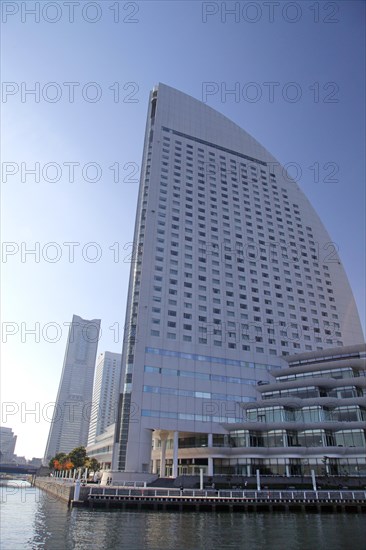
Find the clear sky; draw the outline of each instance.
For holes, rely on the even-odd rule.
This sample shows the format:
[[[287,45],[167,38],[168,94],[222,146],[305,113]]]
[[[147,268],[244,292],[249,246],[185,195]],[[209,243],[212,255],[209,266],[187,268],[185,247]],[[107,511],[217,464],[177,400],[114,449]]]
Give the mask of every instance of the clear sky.
[[[103,320],[99,351],[121,352],[133,230],[149,90],[160,81],[202,100],[237,123],[265,146],[297,179],[336,243],[356,298],[361,318],[365,319],[365,47],[365,4],[359,1],[317,2],[229,2],[172,1],[120,2],[105,0],[97,2],[2,2],[2,225],[2,425],[11,427],[18,436],[16,454],[43,457],[51,413],[47,404],[55,401],[65,350],[68,326],[73,314]],[[38,163],[39,178],[26,172]],[[39,14],[27,12],[39,6]],[[25,252],[36,248],[36,256]],[[26,333],[33,328],[40,334]]]

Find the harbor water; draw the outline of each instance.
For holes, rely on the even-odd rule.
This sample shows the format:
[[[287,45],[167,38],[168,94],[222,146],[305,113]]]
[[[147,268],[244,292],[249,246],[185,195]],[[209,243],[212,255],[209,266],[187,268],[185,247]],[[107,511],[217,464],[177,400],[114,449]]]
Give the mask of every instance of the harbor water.
[[[1,483],[1,550],[33,549],[66,550],[114,549],[155,550],[243,549],[248,550],[266,549],[313,550],[366,550],[366,527],[365,516],[360,514],[251,513],[171,512],[130,511],[80,508],[69,509],[65,503],[25,482],[9,481]]]

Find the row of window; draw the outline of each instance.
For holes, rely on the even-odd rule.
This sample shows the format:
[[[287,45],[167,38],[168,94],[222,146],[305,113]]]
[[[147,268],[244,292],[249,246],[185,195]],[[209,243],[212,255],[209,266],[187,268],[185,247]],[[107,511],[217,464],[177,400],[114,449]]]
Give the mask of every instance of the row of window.
[[[308,476],[312,475],[312,469],[317,476],[333,475],[336,476],[355,476],[366,475],[366,458],[331,458],[324,463],[323,458],[317,458],[307,457],[302,459],[298,458],[267,458],[263,459],[257,458],[247,458],[213,459],[213,470],[215,475],[232,475],[255,476],[257,469],[263,475],[298,476]]]
[[[309,429],[307,430],[291,431],[287,430],[273,430],[266,432],[258,432],[250,430],[237,430],[233,431],[229,434],[212,434],[212,446],[215,447],[319,447],[332,447],[336,446],[349,447],[366,447],[366,441],[365,431],[360,429],[331,431],[320,429],[316,430]],[[209,447],[209,442],[208,434],[197,433],[178,438],[178,448],[186,448]],[[161,439],[153,439],[154,450],[161,448]],[[166,445],[167,450],[173,448],[173,439],[168,439]]]
[[[330,476],[362,476],[366,474],[366,459],[360,458],[332,458],[324,465],[322,458],[306,458],[302,459],[294,458],[281,459],[271,458],[264,459],[256,458],[213,458],[213,475],[219,475],[232,476],[255,477],[258,470],[261,475],[282,476],[311,476],[313,471],[317,477]],[[201,468],[206,469],[207,474],[208,462],[208,458],[183,458],[178,460],[178,475],[199,475]],[[155,459],[156,464],[154,473],[158,473],[163,477],[172,476],[173,469],[173,459],[165,459],[165,472],[161,472],[161,463],[160,459]],[[246,486],[243,484],[240,489],[245,489],[247,496],[255,496],[255,491],[246,491]],[[287,491],[283,490],[282,495],[291,497],[293,490]],[[352,499],[352,492],[349,490],[348,496]],[[320,482],[317,490],[321,490]]]
[[[179,339],[183,342],[191,342],[195,341],[200,344],[208,345],[212,345],[216,347],[222,347],[226,345],[228,349],[241,349],[244,351],[255,351],[262,354],[269,353],[269,355],[278,356],[280,353],[276,348],[269,348],[268,350],[261,346],[251,346],[248,344],[242,344],[241,346],[234,342],[224,341],[220,339],[215,339],[209,340],[206,338],[198,336],[195,340],[190,335],[184,334],[179,336]],[[292,347],[295,351],[301,349],[300,343],[295,342],[289,343],[288,341],[282,340],[278,343],[284,348]],[[177,333],[168,332],[164,335],[168,340],[177,340]],[[163,336],[157,329],[151,329],[150,334],[151,336],[159,338]],[[272,345],[276,345],[277,342],[273,339],[268,339],[267,344]],[[324,342],[331,344],[335,344],[335,341],[330,339],[325,339]],[[310,345],[305,345],[305,349],[310,350],[314,348]],[[315,340],[319,343],[323,341],[320,337]],[[289,353],[284,351],[282,353],[284,355]],[[320,346],[319,349],[323,349]],[[339,342],[336,343],[340,345]]]
[[[350,367],[341,368],[337,367],[332,368],[334,369],[319,370],[294,374],[281,376],[276,377],[278,382],[283,381],[289,381],[298,379],[302,379],[310,377],[330,377],[336,379],[346,378],[353,377],[366,377],[366,371],[362,370],[354,369]]]
[[[250,409],[246,409],[245,414],[246,421],[257,422],[301,422],[305,423],[318,422],[342,422],[361,421],[366,420],[366,410],[361,407],[355,405],[353,406],[343,406],[330,409],[319,406],[307,407],[303,407],[300,409],[291,409],[284,407],[274,407]]]
[[[331,431],[321,430],[302,430],[296,431],[278,430],[274,430],[266,432],[257,432],[246,430],[231,432],[229,440],[229,446],[234,447],[332,447],[336,446],[349,447],[366,447],[365,431],[360,429]]]
[[[266,167],[267,163],[258,159],[249,156],[242,153],[237,152],[211,142],[206,141],[196,137],[191,136],[175,130],[163,126],[162,128],[163,132],[183,138],[196,143],[208,146],[212,149],[235,155],[236,156],[261,166]],[[165,135],[162,142],[167,143],[170,141],[170,137]],[[187,148],[193,149],[193,145],[187,144]],[[177,144],[182,145],[182,142],[176,141]],[[214,152],[211,150],[211,156],[214,156]],[[204,149],[201,149],[201,152],[204,152]]]
[[[304,399],[311,398],[325,397],[336,398],[352,398],[366,396],[366,392],[364,389],[353,386],[338,387],[330,389],[328,388],[312,386],[308,386],[303,388],[292,388],[279,390],[268,392],[264,392],[262,395],[262,399],[274,399],[278,397],[295,397]]]
[[[171,419],[180,420],[185,420],[199,422],[205,422],[228,423],[236,423],[240,421],[240,418],[234,417],[205,415],[185,413],[170,412],[158,410],[142,409],[141,412],[141,416],[148,417],[153,417],[159,419],[167,418]]]
[[[144,367],[144,371],[149,373],[160,374],[164,376],[169,376],[192,377],[201,380],[205,380],[217,382],[230,383],[249,385],[256,385],[257,381],[253,379],[235,377],[222,375],[205,373],[193,371],[186,371],[181,369],[177,369],[160,367],[156,367],[145,365]]]
[[[255,398],[253,397],[241,396],[229,394],[207,392],[182,389],[170,388],[158,386],[152,386],[145,385],[143,388],[143,392],[149,393],[153,393],[163,395],[172,395],[182,397],[189,397],[205,399],[215,399],[231,401],[238,402],[254,402]]]
[[[145,352],[150,354],[187,359],[197,361],[201,361],[211,363],[215,363],[224,365],[229,366],[233,366],[249,368],[264,369],[270,371],[279,369],[282,367],[278,365],[273,365],[230,359],[215,356],[211,356],[199,354],[176,351],[159,348],[151,347],[145,347]]]

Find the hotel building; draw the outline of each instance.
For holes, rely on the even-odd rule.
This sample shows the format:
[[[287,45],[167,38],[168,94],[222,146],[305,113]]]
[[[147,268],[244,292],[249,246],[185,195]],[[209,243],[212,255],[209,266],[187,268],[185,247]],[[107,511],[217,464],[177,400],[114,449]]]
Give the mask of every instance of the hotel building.
[[[357,450],[364,440],[364,383],[363,355],[344,360],[349,376],[333,376],[321,357],[328,349],[355,346],[364,340],[354,299],[342,263],[324,226],[298,185],[267,150],[236,124],[206,105],[168,86],[160,84],[151,93],[149,101],[126,314],[127,337],[123,347],[121,380],[120,415],[116,424],[113,469],[122,476],[144,473],[176,476],[180,473],[197,473],[197,467],[203,467],[207,475],[236,470],[251,473],[258,465],[274,470],[266,459],[275,460],[279,471],[294,472],[306,449],[315,445],[350,448],[344,425],[334,431],[335,419],[346,422],[339,399],[352,408],[352,440]],[[339,380],[352,390],[338,390]],[[310,362],[298,363],[309,352]]]

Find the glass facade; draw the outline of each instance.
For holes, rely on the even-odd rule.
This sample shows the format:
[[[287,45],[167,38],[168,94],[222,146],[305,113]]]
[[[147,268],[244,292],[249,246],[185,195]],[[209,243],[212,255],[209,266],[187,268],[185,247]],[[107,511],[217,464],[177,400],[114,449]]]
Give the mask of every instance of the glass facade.
[[[179,437],[178,448],[190,453],[191,459],[179,459],[178,471],[194,475],[199,469],[195,460],[204,452],[211,456],[212,464],[206,459],[205,473],[210,472],[216,475],[254,476],[258,469],[262,475],[297,476],[309,476],[312,470],[319,476],[366,475],[366,402],[362,399],[365,368],[355,368],[351,360],[349,367],[328,366],[323,370],[319,361],[311,372],[301,373],[299,365],[295,374],[283,374],[285,370],[274,374],[274,380],[271,384],[271,391],[267,391],[266,384],[257,384],[262,398],[249,405],[238,403],[242,411],[240,427],[234,417],[224,423],[226,433],[214,433],[209,437],[203,433],[187,434]],[[342,385],[339,381],[351,377],[357,382],[351,386]],[[204,422],[219,422],[221,417],[206,415]],[[172,448],[172,439],[167,442],[167,448]],[[221,453],[230,454],[226,457],[214,456]],[[360,355],[353,358],[356,363],[361,359]],[[292,388],[285,387],[290,383]],[[240,456],[229,456],[234,453]]]
[[[325,476],[325,470],[324,462],[322,458],[313,458],[301,460],[288,458],[266,458],[262,459],[254,458],[232,458],[228,459],[222,458],[214,458],[214,470],[216,475],[225,475],[256,476],[256,470],[259,469],[261,475],[288,476],[310,476],[313,469],[317,476]],[[366,476],[366,458],[342,458],[330,459],[326,467],[327,475],[342,476],[348,475],[355,476]]]

